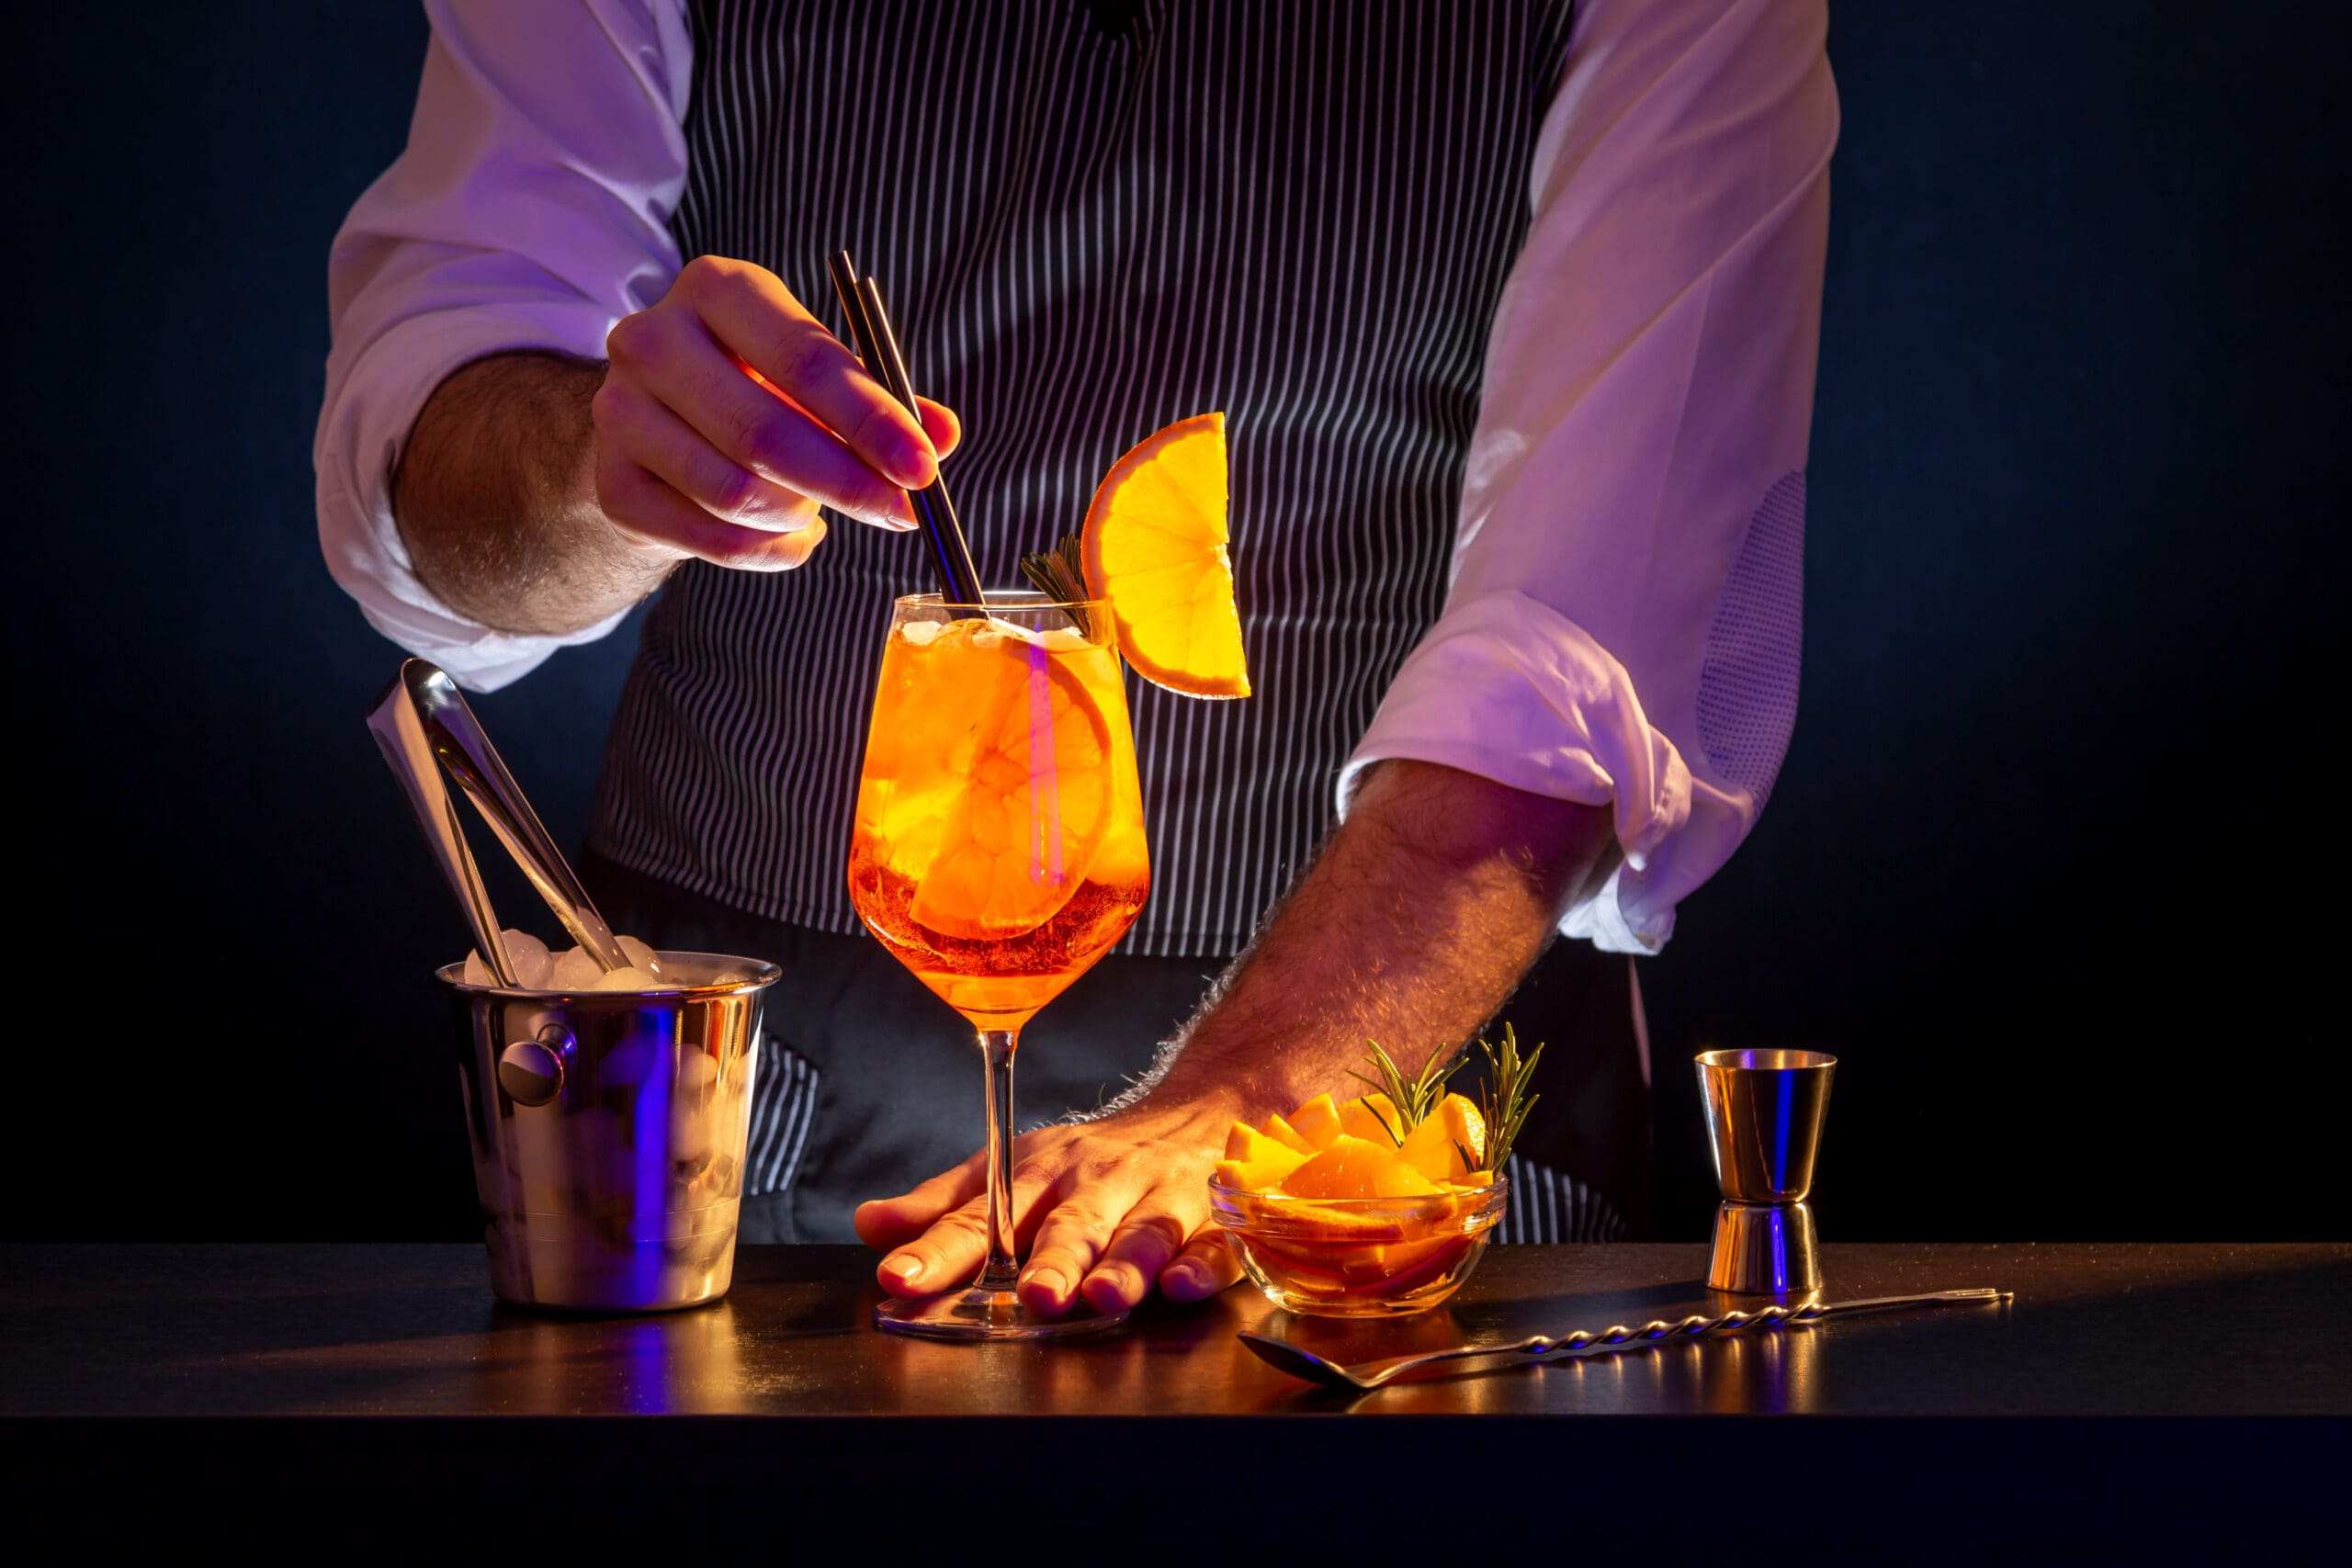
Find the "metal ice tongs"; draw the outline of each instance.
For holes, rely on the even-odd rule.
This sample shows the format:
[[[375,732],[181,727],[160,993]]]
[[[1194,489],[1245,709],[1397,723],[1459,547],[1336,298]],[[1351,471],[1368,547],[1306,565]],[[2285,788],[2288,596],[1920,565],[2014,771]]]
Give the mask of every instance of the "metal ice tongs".
[[[608,973],[630,963],[580,881],[541,823],[451,679],[427,660],[409,659],[368,715],[368,726],[416,813],[420,826],[473,931],[477,948],[502,987],[514,988],[518,982],[500,926],[441,774],[447,769],[570,934]]]

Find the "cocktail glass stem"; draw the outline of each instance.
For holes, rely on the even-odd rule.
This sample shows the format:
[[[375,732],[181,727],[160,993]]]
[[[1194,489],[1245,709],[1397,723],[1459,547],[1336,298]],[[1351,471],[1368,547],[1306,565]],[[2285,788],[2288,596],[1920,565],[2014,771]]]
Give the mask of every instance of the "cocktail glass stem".
[[[973,1283],[976,1289],[1010,1292],[1015,1287],[1019,1269],[1015,1246],[1015,1221],[1011,1192],[1014,1137],[1012,1102],[1013,1071],[1017,1031],[981,1030],[978,1040],[984,1055],[986,1104],[988,1120],[987,1174],[989,1255],[982,1271]]]

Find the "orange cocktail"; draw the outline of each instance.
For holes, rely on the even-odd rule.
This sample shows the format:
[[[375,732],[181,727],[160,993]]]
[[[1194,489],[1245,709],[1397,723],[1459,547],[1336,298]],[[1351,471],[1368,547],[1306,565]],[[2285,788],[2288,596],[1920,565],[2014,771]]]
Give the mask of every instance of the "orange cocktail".
[[[1083,634],[1057,613],[1058,626],[1034,630],[1040,612],[1009,607],[991,619],[900,619],[886,647],[860,781],[849,873],[853,899],[867,925],[926,985],[980,1030],[1017,1030],[1117,942],[1141,908],[1149,884],[1141,799],[1118,656],[1102,620]]]
[[[1034,1337],[1097,1325],[1085,1316],[1036,1320],[1017,1303],[1009,1207],[1012,1061],[1019,1029],[1120,939],[1142,907],[1149,881],[1140,790],[1112,617],[1102,604],[1059,604],[1035,593],[992,595],[985,615],[918,595],[898,600],[882,661],[860,781],[847,880],[863,920],[904,964],[978,1030],[988,1068],[991,1259],[969,1291],[934,1303],[888,1303],[877,1315],[885,1327],[945,1337]]]

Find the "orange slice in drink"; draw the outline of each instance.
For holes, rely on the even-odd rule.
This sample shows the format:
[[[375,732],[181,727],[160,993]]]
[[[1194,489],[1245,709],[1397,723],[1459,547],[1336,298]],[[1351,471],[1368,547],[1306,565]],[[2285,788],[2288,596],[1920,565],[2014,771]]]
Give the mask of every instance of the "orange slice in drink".
[[[1080,539],[1089,591],[1110,602],[1125,659],[1146,679],[1180,694],[1205,697],[1241,697],[1250,694],[1227,547],[1227,468],[1223,414],[1210,413],[1185,420],[1157,432],[1114,464],[1092,497]]]
[[[1102,710],[1062,656],[974,619],[945,626],[927,646],[904,650],[911,682],[890,745],[929,752],[940,765],[924,770],[934,787],[895,795],[881,814],[885,864],[916,884],[910,912],[919,923],[947,937],[991,941],[1033,931],[1059,910],[1083,880],[1109,828],[1115,770],[1108,761],[1114,742]]]

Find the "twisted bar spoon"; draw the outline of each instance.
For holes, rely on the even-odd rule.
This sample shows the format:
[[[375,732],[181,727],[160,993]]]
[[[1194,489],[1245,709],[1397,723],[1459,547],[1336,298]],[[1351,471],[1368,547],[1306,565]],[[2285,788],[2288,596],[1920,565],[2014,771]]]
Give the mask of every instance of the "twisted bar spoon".
[[[2014,1292],[1990,1288],[1973,1288],[1828,1303],[1809,1303],[1795,1308],[1774,1304],[1753,1314],[1736,1309],[1712,1319],[1695,1314],[1673,1324],[1655,1320],[1635,1330],[1620,1325],[1600,1332],[1579,1331],[1559,1338],[1538,1336],[1510,1344],[1464,1347],[1350,1365],[1331,1361],[1287,1341],[1244,1331],[1238,1336],[1261,1359],[1288,1374],[1330,1388],[1353,1392],[1373,1391],[1419,1367],[1449,1360],[1515,1355],[1521,1364],[1602,1354],[1733,1333],[1744,1328],[1809,1325],[1829,1316],[1916,1307],[2007,1302]]]

